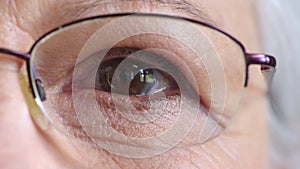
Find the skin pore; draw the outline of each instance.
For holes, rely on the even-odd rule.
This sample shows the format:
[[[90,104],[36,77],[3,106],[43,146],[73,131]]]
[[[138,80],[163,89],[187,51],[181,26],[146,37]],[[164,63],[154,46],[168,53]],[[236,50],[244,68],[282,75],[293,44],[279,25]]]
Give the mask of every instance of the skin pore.
[[[32,120],[21,90],[18,75],[22,62],[13,57],[0,54],[0,148],[0,168],[113,168],[197,168],[201,169],[210,168],[243,168],[247,169],[260,168],[267,168],[267,155],[266,144],[267,140],[266,121],[266,100],[265,95],[266,85],[258,67],[252,67],[250,71],[250,82],[245,91],[243,100],[238,114],[228,129],[218,137],[202,145],[190,147],[176,148],[158,156],[145,159],[130,159],[113,155],[104,150],[94,150],[90,145],[65,137],[54,131],[44,132],[39,130]],[[185,2],[178,0],[169,2],[158,0],[141,1],[137,0],[103,1],[82,1],[78,0],[72,1],[66,0],[62,1],[56,0],[49,1],[43,0],[18,1],[0,0],[0,46],[22,52],[27,52],[36,39],[51,29],[64,23],[78,19],[101,14],[128,12],[167,13],[166,14],[183,16],[212,23],[232,34],[244,43],[249,52],[255,52],[260,51],[259,37],[255,15],[254,1],[250,0],[239,1],[235,0],[189,0]]]

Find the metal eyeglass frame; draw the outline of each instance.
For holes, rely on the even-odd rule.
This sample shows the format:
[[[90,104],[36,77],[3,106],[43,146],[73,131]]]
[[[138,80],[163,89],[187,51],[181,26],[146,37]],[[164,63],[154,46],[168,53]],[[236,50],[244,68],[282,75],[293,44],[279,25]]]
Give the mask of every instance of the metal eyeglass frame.
[[[210,24],[192,19],[184,17],[175,16],[164,14],[142,13],[118,13],[116,14],[112,14],[100,15],[86,18],[74,21],[63,25],[51,30],[39,38],[33,45],[28,53],[24,53],[0,47],[0,53],[14,56],[23,60],[25,60],[27,68],[28,79],[30,83],[29,85],[34,99],[36,103],[42,111],[42,113],[47,119],[51,121],[48,117],[48,114],[44,111],[41,103],[46,100],[46,93],[45,93],[42,81],[38,79],[36,73],[34,69],[34,65],[32,65],[31,58],[32,52],[35,48],[37,44],[47,36],[52,33],[61,29],[86,21],[100,18],[105,17],[118,17],[129,15],[155,16],[161,17],[165,17],[181,19],[194,23],[202,25],[217,31],[225,35],[231,39],[239,45],[242,49],[244,53],[246,65],[245,80],[244,87],[247,87],[248,83],[249,75],[249,69],[250,65],[260,65],[262,71],[265,76],[269,84],[275,72],[276,65],[276,61],[275,57],[265,54],[259,54],[247,53],[245,48],[243,44],[238,40],[234,37],[228,33]]]

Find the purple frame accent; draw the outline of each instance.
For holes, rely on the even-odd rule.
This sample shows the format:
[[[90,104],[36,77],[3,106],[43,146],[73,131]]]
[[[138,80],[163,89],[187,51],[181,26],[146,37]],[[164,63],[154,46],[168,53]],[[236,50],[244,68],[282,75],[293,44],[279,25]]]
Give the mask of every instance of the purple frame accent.
[[[276,58],[272,56],[264,54],[253,54],[247,53],[245,54],[246,60],[246,66],[247,64],[246,73],[246,78],[245,85],[246,87],[248,83],[249,73],[249,66],[252,65],[259,65],[261,66],[261,70],[269,84],[270,84],[274,75],[276,71],[276,64],[277,66]]]
[[[246,54],[247,64],[250,65],[256,64],[261,65],[262,65],[262,70],[268,70],[272,68],[276,67],[276,59],[272,56],[264,54]]]
[[[46,99],[45,96],[41,96],[42,91],[42,83],[36,76],[34,68],[34,65],[32,65],[31,58],[32,52],[40,41],[46,37],[54,32],[72,25],[85,21],[96,19],[103,17],[114,17],[130,15],[151,16],[165,17],[181,19],[197,24],[203,25],[214,30],[219,32],[225,35],[231,39],[235,42],[240,46],[244,53],[246,66],[246,73],[245,71],[246,76],[245,83],[244,87],[247,87],[249,76],[249,65],[261,65],[261,69],[263,72],[268,77],[272,77],[275,71],[276,63],[276,58],[272,56],[264,54],[253,54],[247,53],[245,48],[243,44],[238,40],[234,37],[228,33],[210,24],[185,17],[169,15],[165,14],[145,13],[115,13],[117,14],[112,14],[100,15],[86,18],[77,20],[63,25],[53,29],[39,38],[33,45],[28,53],[23,53],[0,47],[0,53],[11,55],[26,61],[29,81],[32,92],[34,98],[39,98],[43,101]],[[272,78],[268,78],[269,81]],[[39,85],[36,84],[39,82]]]

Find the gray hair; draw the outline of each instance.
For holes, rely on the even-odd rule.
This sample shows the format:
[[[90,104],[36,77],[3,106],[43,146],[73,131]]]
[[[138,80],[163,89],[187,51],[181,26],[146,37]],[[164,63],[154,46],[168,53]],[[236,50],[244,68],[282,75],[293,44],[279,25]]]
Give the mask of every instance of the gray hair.
[[[300,169],[300,0],[257,0],[257,7],[260,18],[260,24],[262,32],[265,52],[275,55],[278,61],[278,67],[270,93],[270,104],[271,109],[269,117],[270,135],[271,144],[270,145],[271,152],[272,168]]]

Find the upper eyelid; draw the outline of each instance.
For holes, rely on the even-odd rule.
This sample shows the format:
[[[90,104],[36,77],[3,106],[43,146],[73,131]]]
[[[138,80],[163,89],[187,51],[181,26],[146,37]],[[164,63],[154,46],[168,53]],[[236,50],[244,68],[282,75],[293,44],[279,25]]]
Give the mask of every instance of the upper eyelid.
[[[185,80],[183,81],[188,81],[191,86],[197,90],[199,89],[196,84],[190,82],[194,81],[192,80],[194,79],[190,78],[190,73],[193,73],[198,72],[198,74],[202,74],[204,77],[207,73],[206,68],[201,65],[194,65],[190,64],[196,62],[189,60],[185,60],[188,58],[181,58],[184,53],[179,54],[182,56],[174,55],[174,53],[165,53],[164,48],[160,49],[163,51],[158,50],[158,52],[156,48],[151,48],[151,46],[149,50],[146,43],[146,46],[128,46],[118,47],[121,48],[129,48],[129,50],[134,50],[131,55],[142,50],[147,53],[148,53],[153,56],[154,56],[154,58],[150,57],[146,54],[139,55],[139,57],[134,57],[134,59],[140,62],[143,62],[150,65],[156,65],[153,67],[158,67],[163,68],[165,64],[166,65],[172,64],[174,67],[178,68],[178,70],[182,75],[181,77]],[[93,54],[89,56],[85,59],[80,62],[83,66],[88,68],[84,69],[84,74],[90,74],[90,73],[94,74],[96,72],[98,65],[99,67],[100,62],[94,60],[99,60],[99,56],[98,53],[101,54],[101,53],[106,55],[106,49],[99,49],[100,51]],[[123,54],[123,56],[120,55],[116,56],[108,56],[108,59],[104,59],[101,61],[108,60],[120,57],[124,57],[124,58],[128,56],[129,55]],[[205,77],[206,80],[202,79],[196,79],[198,83],[202,82],[201,84],[203,85],[209,83]],[[191,70],[184,70],[182,64],[189,65],[190,65],[191,69]],[[173,50],[175,50],[176,46],[172,45]],[[115,48],[111,48],[114,49],[115,51]],[[172,49],[167,48],[170,50]],[[193,71],[191,72],[188,71]],[[87,77],[86,75],[85,78]]]

